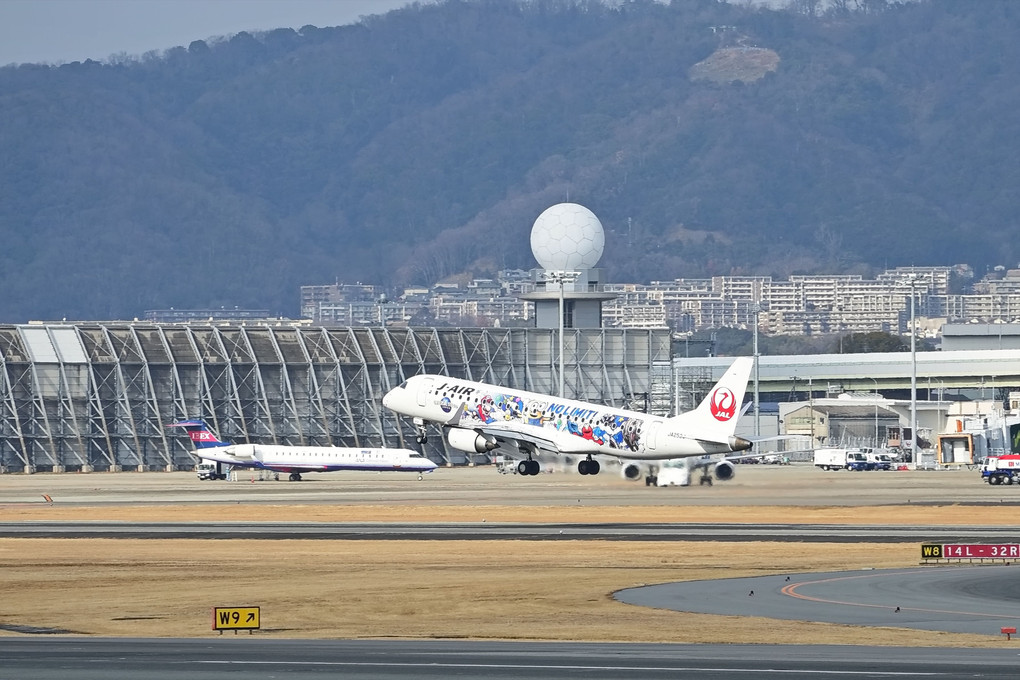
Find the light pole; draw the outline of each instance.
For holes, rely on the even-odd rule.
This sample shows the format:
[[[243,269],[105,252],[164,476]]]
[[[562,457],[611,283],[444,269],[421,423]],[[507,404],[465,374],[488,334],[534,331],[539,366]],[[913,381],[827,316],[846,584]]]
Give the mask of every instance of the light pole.
[[[564,318],[565,312],[564,289],[565,281],[562,275],[558,277],[559,289],[559,310],[558,314],[559,318],[558,343],[559,357],[559,372],[558,395],[562,400],[564,393],[564,375],[565,371],[564,348],[564,329],[565,325]]]
[[[758,335],[759,316],[761,309],[761,304],[756,302],[752,307],[754,323],[753,331],[754,391],[753,397],[754,415],[754,432],[756,439],[760,439],[759,373],[759,358]]]
[[[912,461],[916,469],[918,462],[917,442],[916,399],[916,332],[915,309],[915,292],[916,274],[910,277],[911,296],[910,303],[910,312],[911,326],[910,330],[911,352],[911,453]]]
[[[874,437],[873,448],[879,448],[879,438],[878,434],[879,430],[878,423],[878,396],[879,396],[877,380],[871,376],[870,378],[875,385],[874,426]]]
[[[812,449],[816,447],[815,434],[815,415],[813,407],[813,392],[812,377],[809,376],[808,381],[808,394],[810,418],[811,444]]]
[[[563,399],[564,389],[565,362],[564,357],[565,307],[564,290],[565,282],[574,282],[580,276],[580,272],[574,271],[555,270],[546,272],[545,277],[546,282],[558,283],[559,288],[558,293],[559,312],[558,333],[559,367],[558,396]]]

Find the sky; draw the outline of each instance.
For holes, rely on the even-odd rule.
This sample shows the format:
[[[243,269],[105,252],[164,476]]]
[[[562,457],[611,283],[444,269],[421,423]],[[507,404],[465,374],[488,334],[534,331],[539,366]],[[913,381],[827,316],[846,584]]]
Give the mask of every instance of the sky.
[[[193,41],[251,31],[288,27],[296,29],[308,24],[320,27],[350,24],[367,15],[382,14],[392,9],[410,4],[411,0],[0,0],[0,66],[15,63],[41,63],[56,64],[91,59],[102,61],[115,54],[141,55],[152,50],[161,51],[174,46],[186,47]]]

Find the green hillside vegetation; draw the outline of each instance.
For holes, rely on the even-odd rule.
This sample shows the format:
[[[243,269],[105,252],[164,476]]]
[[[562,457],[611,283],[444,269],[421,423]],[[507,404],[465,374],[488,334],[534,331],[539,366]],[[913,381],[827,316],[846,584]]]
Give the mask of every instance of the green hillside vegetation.
[[[546,206],[570,199],[592,208],[608,230],[604,265],[612,282],[737,274],[866,273],[889,266],[969,263],[978,268],[1019,262],[1017,188],[1020,184],[1020,4],[1005,0],[835,3],[824,13],[812,1],[781,11],[703,0],[666,3],[638,0],[609,7],[594,1],[450,1],[412,6],[341,28],[303,27],[196,42],[159,54],[59,65],[11,65],[0,70],[0,321],[132,318],[149,308],[243,306],[296,316],[299,285],[359,280],[393,286],[427,284],[458,273],[487,274],[500,267],[531,267],[529,228]]]

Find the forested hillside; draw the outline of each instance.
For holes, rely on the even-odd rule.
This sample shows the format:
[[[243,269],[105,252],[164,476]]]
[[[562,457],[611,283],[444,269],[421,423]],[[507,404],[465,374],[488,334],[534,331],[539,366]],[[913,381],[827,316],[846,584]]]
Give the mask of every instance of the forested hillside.
[[[835,3],[825,11],[803,0],[784,12],[705,0],[660,3],[642,0],[609,7],[594,1],[450,1],[405,8],[346,27],[245,33],[136,58],[49,66],[7,66],[0,74],[0,321],[131,318],[150,308],[237,305],[296,316],[299,285],[359,280],[390,285],[429,284],[451,274],[533,266],[528,237],[534,219],[549,205],[566,200],[584,203],[600,217],[608,232],[603,264],[614,282],[725,274],[846,272],[913,264],[1017,265],[1020,167],[1020,4],[1008,0]]]

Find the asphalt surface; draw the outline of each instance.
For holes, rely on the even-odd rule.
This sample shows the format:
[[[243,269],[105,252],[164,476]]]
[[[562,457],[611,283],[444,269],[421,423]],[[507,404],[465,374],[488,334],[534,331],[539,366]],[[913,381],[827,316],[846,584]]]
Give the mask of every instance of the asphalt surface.
[[[776,619],[803,620],[851,625],[907,627],[924,630],[995,635],[1004,627],[1020,627],[1020,566],[987,564],[979,566],[940,565],[907,569],[785,574],[757,577],[661,584],[618,591],[614,596],[618,600],[629,604],[690,612],[737,616],[759,616]]]
[[[610,679],[710,678],[714,680],[813,678],[895,678],[1012,680],[1017,677],[1018,652],[1011,650],[876,648],[840,646],[680,645],[446,641],[348,641],[276,640],[243,636],[208,640],[180,639],[0,638],[0,680],[239,680],[339,677],[349,680],[392,680],[397,678],[482,680],[492,678],[550,680],[567,678]]]
[[[784,466],[738,464],[735,479],[706,486],[656,488],[622,479],[611,467],[594,477],[561,471],[532,477],[499,474],[491,467],[439,469],[419,481],[414,474],[364,472],[309,474],[300,482],[259,480],[255,473],[242,474],[237,481],[199,481],[193,472],[0,475],[0,505],[40,505],[47,496],[57,506],[92,506],[198,504],[402,505],[412,507],[447,505],[526,507],[577,504],[588,506],[749,506],[776,505],[810,507],[898,505],[943,506],[947,503],[1005,508],[1020,505],[1020,485],[990,487],[975,470],[826,472],[807,464]]]
[[[762,541],[844,543],[901,543],[905,542],[962,543],[1012,543],[1018,538],[1016,527],[966,527],[927,525],[894,525],[859,527],[848,525],[820,524],[648,523],[581,523],[407,522],[313,523],[287,522],[160,522],[93,521],[33,521],[0,523],[0,537],[43,538],[205,539],[324,540],[603,540],[630,541],[710,541],[733,542]]]

